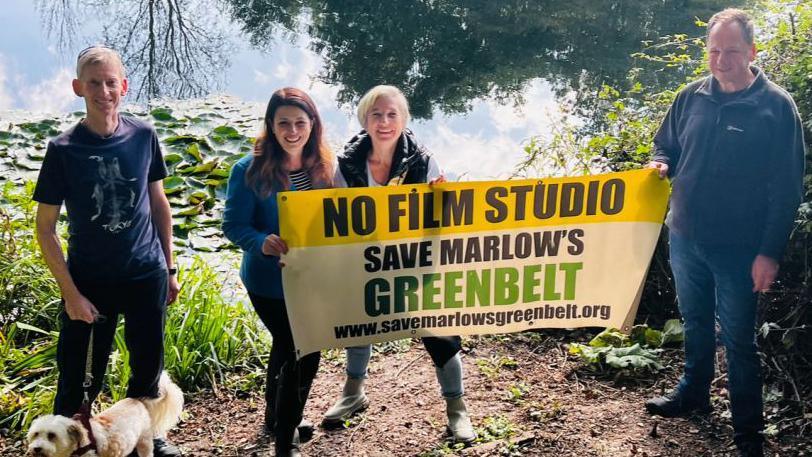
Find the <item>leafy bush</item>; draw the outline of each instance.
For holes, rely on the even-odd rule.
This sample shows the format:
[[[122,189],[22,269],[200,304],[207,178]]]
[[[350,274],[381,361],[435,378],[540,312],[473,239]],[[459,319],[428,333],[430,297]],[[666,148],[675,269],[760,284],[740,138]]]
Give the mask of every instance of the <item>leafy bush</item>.
[[[684,338],[683,328],[679,320],[668,320],[662,331],[650,328],[646,325],[636,325],[628,336],[616,329],[607,329],[595,336],[587,345],[576,343],[570,343],[569,353],[576,355],[592,369],[601,372],[606,372],[612,370],[620,370],[624,373],[635,374],[660,371],[663,367],[659,360],[659,352],[661,347],[673,343],[681,343]]]

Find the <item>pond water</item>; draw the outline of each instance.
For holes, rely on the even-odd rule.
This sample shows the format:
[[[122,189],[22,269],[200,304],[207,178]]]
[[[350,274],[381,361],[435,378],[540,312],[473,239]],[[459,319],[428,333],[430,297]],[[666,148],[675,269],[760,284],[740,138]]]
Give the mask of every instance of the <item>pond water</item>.
[[[128,102],[145,104],[155,100],[197,99],[228,93],[261,114],[272,91],[285,85],[307,89],[321,109],[330,142],[338,147],[358,129],[352,106],[372,85],[384,83],[400,86],[409,97],[414,119],[412,126],[421,141],[434,152],[451,178],[486,179],[507,177],[524,155],[522,145],[530,136],[546,135],[567,116],[587,126],[599,119],[595,95],[603,83],[624,87],[629,70],[641,64],[629,56],[641,48],[641,41],[676,33],[700,36],[703,30],[694,26],[695,18],[703,19],[732,2],[712,0],[534,0],[404,0],[383,2],[370,0],[3,0],[0,19],[0,123],[25,113],[66,113],[83,107],[70,88],[77,52],[92,43],[104,43],[122,51],[132,85]],[[682,76],[653,71],[647,81],[654,86],[665,85]]]

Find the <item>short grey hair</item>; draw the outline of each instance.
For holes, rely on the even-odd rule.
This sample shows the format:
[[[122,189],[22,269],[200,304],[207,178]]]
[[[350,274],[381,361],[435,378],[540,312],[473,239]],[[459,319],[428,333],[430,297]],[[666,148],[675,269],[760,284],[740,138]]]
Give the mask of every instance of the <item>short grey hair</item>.
[[[83,50],[78,54],[76,72],[77,78],[81,78],[82,70],[89,65],[103,64],[110,64],[119,67],[122,77],[125,77],[125,69],[121,57],[118,52],[113,49],[103,45],[93,45]]]
[[[390,97],[395,101],[399,109],[401,115],[404,119],[404,126],[409,123],[410,117],[408,102],[404,94],[396,87],[389,85],[378,85],[369,90],[360,100],[357,109],[357,117],[362,127],[366,128],[366,118],[372,108],[379,98],[384,97]]]
[[[727,8],[713,15],[710,19],[707,26],[707,38],[708,38],[713,27],[718,24],[724,24],[732,22],[738,23],[741,29],[743,37],[746,43],[750,45],[754,44],[754,25],[750,16],[743,10],[735,8]]]

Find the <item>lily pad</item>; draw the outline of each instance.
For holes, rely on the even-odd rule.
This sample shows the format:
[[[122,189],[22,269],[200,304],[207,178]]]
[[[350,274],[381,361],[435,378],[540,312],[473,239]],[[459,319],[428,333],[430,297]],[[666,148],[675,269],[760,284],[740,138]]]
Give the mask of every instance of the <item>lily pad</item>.
[[[208,176],[210,178],[228,178],[230,173],[229,170],[221,169],[223,168],[216,168],[211,171]]]
[[[162,140],[165,144],[172,145],[176,145],[180,144],[181,145],[197,143],[198,141],[198,136],[190,135],[174,135],[166,138]]]
[[[202,203],[210,197],[206,192],[202,191],[195,191],[187,196],[187,200],[189,204],[194,205],[198,205]]]
[[[176,176],[170,176],[163,180],[164,189],[172,189],[177,188],[183,186],[184,182],[185,182],[183,178]]]
[[[182,216],[186,217],[195,216],[201,213],[202,209],[200,206],[193,206],[195,207],[190,207],[180,211],[174,213],[174,216]]]
[[[218,236],[222,235],[222,231],[220,229],[212,227],[208,227],[203,229],[202,229],[195,232],[197,236],[206,238],[209,237]]]
[[[172,115],[172,109],[165,107],[160,107],[154,109],[150,111],[151,116],[155,119],[161,121],[170,121],[176,119]]]
[[[193,177],[189,177],[186,181],[190,186],[198,189],[202,189],[207,187],[205,183],[202,181]]]
[[[193,167],[190,171],[184,170],[184,173],[197,174],[202,174],[209,175],[218,165],[219,161],[215,159],[215,160],[204,163]]]
[[[209,136],[212,140],[220,144],[224,143],[228,141],[239,140],[245,139],[246,137],[240,133],[237,129],[231,126],[223,125],[213,129]]]
[[[17,159],[13,160],[13,164],[17,169],[29,171],[39,171],[40,167],[39,163],[25,158],[20,158],[22,159]]]
[[[227,184],[227,180],[225,179],[208,179],[203,182],[207,185],[205,186],[213,187],[217,187],[222,186]]]
[[[184,159],[183,158],[180,154],[172,153],[164,156],[164,161],[169,167],[169,165],[173,165],[182,161]]]
[[[163,181],[164,188],[164,192],[167,196],[174,195],[178,194],[184,191],[187,187],[185,183],[184,179],[178,176],[171,176],[167,178]]]
[[[186,153],[193,157],[197,163],[203,162],[203,158],[200,150],[200,146],[196,142],[189,145],[186,149]]]

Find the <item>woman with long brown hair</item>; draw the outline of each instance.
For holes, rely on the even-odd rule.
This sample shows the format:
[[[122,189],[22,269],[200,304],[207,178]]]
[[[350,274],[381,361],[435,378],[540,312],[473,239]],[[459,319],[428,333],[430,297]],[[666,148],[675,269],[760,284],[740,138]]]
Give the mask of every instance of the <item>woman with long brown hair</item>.
[[[274,338],[267,370],[265,428],[275,435],[275,455],[280,456],[300,456],[297,430],[311,385],[318,369],[320,353],[316,352],[297,360],[282,289],[279,256],[287,252],[287,244],[280,238],[276,192],[332,187],[333,166],[330,152],[323,138],[323,125],[312,98],[299,89],[285,88],[274,92],[267,106],[263,128],[255,144],[254,152],[238,161],[233,167],[229,179],[223,224],[225,236],[244,251],[240,276],[257,313]]]

